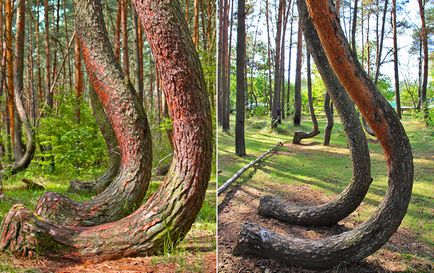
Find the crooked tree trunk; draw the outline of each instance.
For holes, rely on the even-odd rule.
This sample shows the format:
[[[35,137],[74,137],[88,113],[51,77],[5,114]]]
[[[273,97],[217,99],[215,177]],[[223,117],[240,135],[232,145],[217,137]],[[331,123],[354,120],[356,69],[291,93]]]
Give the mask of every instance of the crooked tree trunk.
[[[27,140],[25,152],[20,157],[15,159],[15,163],[11,167],[8,173],[15,174],[27,168],[31,162],[35,151],[35,143],[34,132],[22,101],[22,96],[24,85],[23,79],[24,63],[25,20],[25,0],[18,1],[17,12],[16,37],[15,52],[14,75],[15,97],[14,95],[15,108],[18,115],[17,116],[20,120],[20,122],[15,124],[23,124],[25,128]],[[21,134],[14,135],[21,138]],[[23,145],[21,140],[19,138],[21,145]],[[17,145],[18,141],[14,143]],[[17,148],[22,149],[22,147]]]
[[[264,216],[276,218],[276,219],[294,224],[317,226],[321,226],[332,225],[346,217],[356,209],[363,200],[368,190],[371,183],[370,162],[369,152],[366,138],[354,106],[350,98],[334,72],[330,66],[315,29],[305,7],[301,6],[299,9],[300,18],[304,33],[307,46],[312,55],[321,76],[327,88],[329,95],[333,100],[339,113],[346,135],[352,162],[353,174],[351,182],[336,198],[329,202],[316,206],[302,206],[295,204],[289,204],[284,201],[274,197],[265,197],[260,200],[259,213]]]
[[[307,74],[308,80],[307,78],[308,88],[308,101],[311,119],[313,124],[313,130],[310,132],[299,131],[295,132],[293,139],[293,144],[300,144],[302,139],[310,138],[314,137],[320,133],[317,119],[315,113],[313,103],[312,87],[311,74],[311,67],[310,54],[308,50],[307,55]]]
[[[149,126],[146,115],[135,91],[126,74],[122,72],[112,51],[105,49],[110,43],[96,34],[90,34],[84,31],[80,39],[83,57],[90,77],[94,87],[109,119],[119,144],[121,162],[118,173],[111,184],[100,194],[96,196],[90,201],[81,203],[73,201],[56,193],[47,193],[41,197],[37,204],[36,211],[40,216],[51,221],[68,225],[90,226],[117,220],[125,216],[140,205],[145,194],[150,180],[152,159],[151,152],[152,146]],[[92,29],[94,23],[83,15],[84,11],[80,9],[86,1],[80,1],[77,10],[77,17],[83,20],[81,28],[88,27]],[[97,56],[89,56],[89,48],[93,48],[92,53]]]
[[[85,181],[75,180],[71,181],[69,191],[74,192],[83,192],[100,193],[105,190],[114,179],[118,173],[121,162],[121,156],[115,134],[112,127],[110,125],[110,121],[105,112],[102,104],[99,100],[95,91],[92,87],[89,91],[89,95],[93,113],[102,135],[105,141],[109,158],[108,167],[105,173],[101,176],[91,181]]]
[[[1,235],[0,248],[21,255],[32,255],[38,250],[39,254],[82,260],[98,261],[136,255],[149,255],[161,252],[168,239],[176,243],[188,232],[202,205],[210,176],[212,157],[212,136],[211,113],[199,58],[189,37],[188,29],[181,15],[179,1],[134,1],[134,2],[151,46],[162,81],[173,121],[174,143],[174,159],[169,173],[162,185],[150,198],[147,202],[131,215],[115,222],[92,227],[68,227],[47,222],[19,205],[14,206],[4,220]],[[100,67],[98,54],[109,51],[112,60],[115,56],[111,51],[103,21],[100,1],[93,1],[76,0],[76,18],[78,33],[82,41],[85,62],[90,74],[90,79],[103,102],[113,102],[103,91],[117,92],[121,90],[110,88],[106,90],[106,78],[95,68]],[[116,65],[117,75],[122,75],[120,66]],[[95,46],[104,44],[104,48]],[[114,62],[106,64],[113,66]]]
[[[377,209],[367,221],[350,231],[318,240],[291,238],[276,234],[255,224],[245,224],[240,233],[237,246],[235,252],[239,254],[256,254],[264,257],[277,259],[295,266],[319,269],[329,268],[342,263],[350,263],[362,259],[378,250],[396,231],[406,213],[410,199],[413,181],[413,167],[410,143],[395,111],[378,91],[353,55],[335,14],[332,2],[325,0],[320,1],[307,0],[307,6],[331,66],[341,82],[357,105],[382,144],[388,168],[389,187],[384,199]],[[299,7],[303,7],[306,3],[299,0]]]
[[[13,60],[14,56],[13,49],[13,38],[12,34],[13,14],[13,0],[7,0],[5,3],[5,37],[6,69],[6,75],[7,81],[5,82],[8,91],[7,96],[7,108],[8,120],[9,126],[8,126],[10,138],[13,146],[14,144],[14,134],[15,130],[14,123],[15,119],[14,100],[14,76]]]
[[[334,126],[334,116],[333,103],[330,98],[329,92],[326,92],[324,102],[324,111],[326,115],[327,119],[327,122],[326,127],[324,131],[324,140],[323,145],[328,146],[330,143],[331,136],[332,130]]]

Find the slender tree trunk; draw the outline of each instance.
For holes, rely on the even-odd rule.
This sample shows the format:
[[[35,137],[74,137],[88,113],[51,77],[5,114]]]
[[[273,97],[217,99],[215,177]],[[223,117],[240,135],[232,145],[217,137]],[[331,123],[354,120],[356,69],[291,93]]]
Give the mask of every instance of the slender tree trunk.
[[[281,101],[280,97],[281,93],[281,74],[280,76],[281,71],[280,67],[281,59],[281,49],[282,43],[281,45],[282,35],[282,22],[285,10],[286,0],[279,0],[278,14],[278,18],[276,32],[276,47],[274,65],[274,91],[272,109],[272,114],[271,127],[273,128],[277,127],[277,125],[281,118],[280,115],[281,110],[280,107]]]
[[[382,144],[384,151],[388,168],[389,187],[383,201],[366,222],[349,231],[321,239],[310,239],[290,238],[274,233],[255,224],[248,223],[244,225],[239,235],[236,253],[241,254],[254,254],[269,258],[274,258],[294,266],[318,269],[327,269],[342,263],[349,263],[358,261],[372,254],[388,241],[398,228],[406,213],[411,196],[413,181],[413,168],[411,148],[404,129],[395,112],[361,68],[360,63],[355,59],[337,19],[331,8],[332,3],[325,0],[307,0],[309,12],[331,65],[342,84],[355,102]],[[299,1],[299,5],[303,5],[305,1]]]
[[[245,20],[246,16],[245,7],[245,0],[238,0],[238,8],[237,45],[237,85],[236,108],[236,112],[235,145],[236,155],[241,156],[246,156],[246,151],[244,133],[245,111],[245,95],[246,91],[245,89],[246,85],[245,78],[245,73],[246,65],[245,61],[246,55],[246,31]]]
[[[194,0],[194,18],[193,37],[193,42],[195,45],[197,50],[199,47],[199,0]]]
[[[63,16],[65,33],[65,37],[69,37],[68,19],[67,16],[67,9],[66,4],[67,0],[63,0]],[[69,90],[71,92],[73,87],[72,82],[72,74],[71,63],[70,58],[68,53],[67,55],[66,54],[67,58],[68,78],[68,82]],[[66,72],[66,69],[65,70]]]
[[[22,99],[24,87],[24,79],[23,75],[24,69],[24,53],[25,31],[25,16],[26,0],[19,0],[17,4],[17,13],[16,36],[15,50],[14,73],[14,80],[15,92],[14,101],[17,113],[17,116],[20,120],[20,124],[23,123],[26,131],[27,141],[25,152],[17,161],[17,158],[8,173],[15,174],[27,168],[33,157],[35,150],[34,132],[23,104]]]
[[[185,21],[188,27],[189,21],[189,0],[185,0]]]
[[[128,20],[127,21],[128,15],[128,7],[127,0],[120,0],[121,2],[121,15],[122,35],[122,63],[126,78],[129,78],[129,70],[130,72],[129,65],[129,58],[128,37],[128,24],[127,26]]]
[[[37,16],[36,14],[35,30],[36,42],[35,40],[36,46],[36,56],[37,76],[37,87],[38,99],[37,101],[38,109],[40,109],[40,104],[43,100],[42,76],[41,70],[42,70],[41,64],[40,49],[39,45],[40,41],[39,36],[40,31],[39,30],[40,8],[40,1],[36,0],[37,9],[36,10]]]
[[[81,66],[81,50],[79,38],[76,35],[75,40],[74,53],[75,75],[75,86],[76,100],[75,119],[77,123],[80,123],[81,115],[80,109],[83,93],[84,84],[83,83],[83,74]]]
[[[351,39],[352,37],[351,44],[352,50],[354,55],[357,59],[357,55],[356,38],[357,24],[358,6],[358,0],[355,0],[354,3],[353,15],[352,22],[352,32]]]
[[[229,69],[230,71],[229,62],[230,57],[229,42],[229,10],[230,12],[229,0],[223,0],[223,14],[221,24],[222,22],[222,61],[222,76],[221,83],[222,93],[221,98],[222,102],[221,105],[222,109],[221,113],[222,129],[225,132],[229,132],[230,126],[230,103],[229,99],[230,95],[229,84],[230,80],[230,76]]]
[[[221,125],[223,124],[224,101],[223,96],[223,77],[224,79],[223,72],[224,67],[223,60],[223,45],[224,41],[223,37],[224,27],[224,0],[219,0],[218,9],[218,29],[219,33],[218,38],[217,64],[217,83],[216,81],[217,89],[217,94],[218,112],[217,114],[218,124]]]
[[[291,68],[292,54],[293,34],[293,27],[294,15],[294,11],[295,3],[292,7],[291,15],[290,32],[289,52],[288,71],[288,84],[286,100],[287,110],[288,110],[287,115],[291,114],[290,113],[290,106],[291,86]]]
[[[266,17],[267,37],[267,61],[268,71],[269,91],[269,102],[270,114],[272,114],[273,96],[272,76],[271,75],[271,41],[270,36],[269,17],[269,0],[266,0]]]
[[[135,88],[138,94],[140,103],[143,105],[144,96],[143,91],[144,93],[143,80],[143,42],[142,31],[140,23],[136,12],[134,8],[132,8],[133,18],[133,22],[135,33],[135,57],[136,61],[135,78]]]
[[[121,40],[122,14],[122,1],[125,1],[123,0],[118,0],[118,8],[116,20],[115,36],[114,47],[114,53],[117,61],[120,62],[121,58],[120,60],[121,52],[120,54],[121,46]]]
[[[421,18],[421,37],[423,48],[423,54],[424,58],[423,67],[423,77],[421,93],[421,104],[423,109],[424,115],[426,122],[429,118],[429,114],[427,102],[427,93],[428,71],[429,67],[428,64],[429,58],[428,47],[427,28],[426,30],[425,12],[424,5],[422,2],[422,0],[418,0],[420,16]]]
[[[302,61],[303,49],[302,51],[303,46],[302,29],[301,24],[299,19],[298,34],[297,42],[296,73],[295,81],[294,104],[294,110],[295,108],[294,117],[294,126],[300,126],[301,122],[301,112],[302,108],[301,91],[301,75]]]
[[[46,63],[45,70],[46,76],[46,91],[45,93],[46,105],[49,111],[51,111],[53,106],[53,95],[50,90],[51,88],[51,56],[50,35],[49,13],[49,2],[48,0],[44,0],[44,12],[45,34],[45,43]]]
[[[381,58],[382,60],[383,42],[384,42],[385,26],[386,18],[387,14],[388,0],[385,0],[384,2],[384,6],[382,20],[381,32],[380,37],[379,46],[377,51],[376,62],[376,70],[374,83],[377,84],[379,79],[381,63],[382,63]]]
[[[0,247],[20,255],[33,255],[37,249],[39,254],[78,260],[98,261],[138,255],[151,255],[161,252],[167,244],[167,237],[173,242],[179,242],[189,231],[202,205],[210,178],[212,158],[212,129],[211,114],[198,55],[194,49],[192,41],[184,40],[188,37],[188,29],[182,17],[178,1],[145,1],[134,1],[147,36],[154,39],[149,39],[163,83],[174,126],[174,159],[168,176],[157,191],[149,200],[131,215],[113,223],[92,227],[77,227],[56,225],[42,219],[19,205],[14,206],[4,220],[0,239]],[[100,1],[76,1],[77,29],[82,42],[84,59],[90,73],[90,80],[95,86],[98,94],[104,105],[117,101],[110,98],[120,90],[103,84],[107,79],[104,74],[96,70],[101,64],[92,58],[98,59],[107,47],[100,46],[96,50],[97,45],[109,43],[102,18]],[[116,82],[121,83],[123,79],[122,71],[117,68],[116,76]],[[109,62],[103,63],[114,67],[114,56],[111,52]],[[130,89],[129,101],[134,104],[134,92]],[[45,248],[48,242],[53,247]],[[136,111],[133,106],[129,111]],[[135,142],[128,141],[129,146]]]
[[[293,143],[294,144],[300,144],[303,139],[307,138],[311,138],[319,134],[320,133],[317,119],[315,113],[313,103],[312,87],[311,74],[311,67],[310,54],[308,50],[307,51],[307,73],[308,95],[308,101],[311,119],[313,124],[313,129],[312,131],[307,133],[302,131],[298,131],[294,134]]]
[[[6,0],[5,5],[5,37],[6,59],[6,65],[7,67],[6,72],[7,78],[6,84],[8,92],[7,101],[8,116],[10,137],[13,147],[15,147],[14,143],[15,141],[15,128],[14,124],[15,119],[14,100],[14,81],[13,77],[14,73],[13,60],[13,47],[12,42],[13,38],[12,33],[13,9],[13,0]]]
[[[286,100],[285,95],[286,91],[285,86],[285,52],[286,36],[286,32],[289,14],[290,14],[292,4],[291,0],[288,4],[287,9],[285,13],[284,19],[283,30],[282,39],[281,52],[281,62],[280,66],[281,84],[280,91],[281,95],[280,110],[280,114],[282,119],[285,119],[286,115],[286,106],[285,104]]]
[[[231,106],[230,102],[231,84],[231,66],[232,44],[233,23],[234,11],[233,13],[234,5],[234,0],[231,0],[230,9],[230,14],[229,35],[229,43],[228,47],[227,64],[227,80],[226,87],[227,93],[226,91],[225,95],[223,99],[226,101],[224,103],[225,107],[223,115],[223,129],[226,129],[226,131],[230,131],[230,120]]]
[[[395,90],[396,110],[398,114],[398,116],[401,120],[401,111],[400,96],[399,75],[399,69],[398,52],[398,48],[396,18],[396,0],[392,0],[392,19],[393,39],[393,43],[394,65],[394,70]]]

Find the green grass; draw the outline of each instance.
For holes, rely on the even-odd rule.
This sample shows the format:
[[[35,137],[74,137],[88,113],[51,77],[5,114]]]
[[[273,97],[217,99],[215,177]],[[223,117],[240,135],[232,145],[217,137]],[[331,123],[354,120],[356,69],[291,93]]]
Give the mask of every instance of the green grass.
[[[339,120],[335,120],[335,126],[332,133],[330,148],[305,149],[287,154],[274,155],[265,160],[265,163],[248,171],[236,183],[249,183],[260,184],[262,180],[285,185],[307,185],[330,196],[340,193],[348,184],[352,176],[352,166],[347,150],[345,135]],[[434,212],[434,189],[433,185],[434,177],[434,127],[425,127],[424,123],[416,120],[407,114],[403,119],[403,123],[411,142],[414,159],[415,170],[414,183],[411,202],[406,215],[401,226],[408,229],[423,242],[434,248],[434,223],[432,219]],[[302,121],[303,127],[294,128],[289,120],[285,121],[277,130],[271,131],[266,118],[251,117],[246,122],[246,140],[247,156],[241,158],[234,155],[234,133],[233,126],[228,134],[219,132],[218,158],[219,162],[219,186],[223,183],[242,167],[273,146],[280,141],[292,141],[293,134],[297,130],[309,131],[312,127],[310,122]],[[366,220],[375,210],[384,197],[387,190],[387,171],[380,144],[370,143],[371,164],[372,176],[374,180],[364,201],[367,205],[360,212],[360,221]],[[308,143],[313,142],[315,147],[322,146],[323,133],[315,137],[301,142]],[[319,122],[321,133],[325,127],[325,118],[320,116]],[[280,147],[279,151],[288,151],[288,149]]]

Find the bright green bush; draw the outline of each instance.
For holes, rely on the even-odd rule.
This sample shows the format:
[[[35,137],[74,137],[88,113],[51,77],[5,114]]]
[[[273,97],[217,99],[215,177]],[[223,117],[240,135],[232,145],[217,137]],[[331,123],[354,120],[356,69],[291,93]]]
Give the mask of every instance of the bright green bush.
[[[39,164],[44,172],[51,172],[55,171],[68,172],[79,175],[93,172],[96,168],[99,169],[107,160],[106,145],[100,133],[91,109],[86,103],[81,103],[81,116],[79,124],[75,119],[75,98],[71,96],[63,96],[59,98],[60,105],[57,111],[42,119],[37,132],[37,140],[38,146],[43,148],[35,154],[34,163]]]

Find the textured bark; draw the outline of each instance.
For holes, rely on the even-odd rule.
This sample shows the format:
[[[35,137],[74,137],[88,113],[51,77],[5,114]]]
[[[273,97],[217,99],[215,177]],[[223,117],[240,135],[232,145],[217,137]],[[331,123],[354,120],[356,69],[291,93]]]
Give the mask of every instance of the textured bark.
[[[90,79],[106,112],[117,139],[121,156],[121,163],[118,174],[110,185],[101,193],[88,202],[78,203],[56,193],[48,193],[41,197],[36,208],[36,212],[43,217],[54,222],[70,225],[90,226],[117,220],[126,215],[139,206],[145,194],[150,179],[152,158],[151,153],[151,139],[149,126],[146,116],[133,87],[119,67],[112,50],[108,50],[110,44],[106,36],[101,37],[98,31],[103,33],[107,32],[101,19],[91,22],[82,8],[86,1],[81,1],[76,11],[76,19],[82,21],[77,28],[77,33],[81,31],[80,39],[82,52]],[[95,29],[94,33],[89,33],[82,28]]]
[[[330,144],[330,140],[332,131],[334,124],[334,116],[333,103],[330,98],[330,96],[328,92],[326,92],[324,102],[324,111],[326,115],[327,119],[327,122],[326,127],[324,131],[324,140],[323,145],[327,146]]]
[[[14,206],[4,220],[0,241],[0,247],[16,254],[29,256],[35,253],[78,260],[98,261],[136,255],[151,255],[162,251],[167,239],[176,243],[188,232],[198,213],[204,199],[210,176],[212,157],[212,136],[211,113],[199,59],[188,33],[188,29],[181,14],[178,1],[159,0],[149,1],[134,1],[148,38],[161,76],[170,111],[173,118],[174,138],[174,159],[169,173],[162,185],[143,206],[129,216],[118,221],[93,227],[69,227],[47,222],[19,205]],[[101,6],[99,1],[77,1],[76,5],[79,34],[83,42],[85,64],[88,68],[94,64],[87,58],[90,53],[94,53],[95,47],[89,52],[90,36],[106,34],[102,20]],[[100,88],[105,82],[99,80],[99,73],[91,73],[91,80],[103,102],[112,101],[102,93]],[[90,28],[88,17],[92,17],[92,28]],[[104,50],[112,50],[107,45]],[[96,58],[99,54],[90,54]],[[121,73],[119,65],[117,70]],[[109,89],[113,92],[117,89]]]
[[[356,209],[363,200],[368,190],[371,183],[370,162],[369,152],[366,138],[361,125],[353,103],[334,72],[330,66],[317,34],[311,20],[308,16],[307,11],[305,6],[299,6],[299,13],[304,33],[307,46],[310,51],[330,96],[333,100],[339,113],[346,135],[352,162],[353,174],[351,182],[336,198],[329,202],[316,206],[300,206],[296,204],[288,204],[282,200],[272,197],[265,197],[260,201],[259,213],[262,215],[275,218],[285,222],[296,224],[322,226],[335,224],[339,221],[346,217]]]
[[[383,147],[388,169],[389,187],[384,199],[377,209],[367,221],[352,230],[336,235],[314,240],[284,237],[262,228],[255,224],[245,224],[241,231],[235,253],[240,254],[252,253],[270,258],[275,258],[295,266],[319,269],[329,268],[339,264],[355,262],[366,257],[380,248],[396,231],[405,215],[410,200],[413,181],[413,168],[411,148],[403,127],[394,110],[376,88],[353,55],[335,14],[332,3],[326,0],[320,1],[307,0],[308,9],[331,66],[341,82],[358,107],[377,136]],[[299,6],[303,5],[305,1],[299,1]]]
[[[311,67],[310,54],[308,51],[307,56],[307,74],[308,80],[307,78],[308,88],[308,101],[311,119],[313,124],[313,128],[312,131],[308,132],[300,131],[295,132],[293,139],[293,144],[300,144],[302,139],[310,138],[314,137],[320,133],[317,119],[315,113],[313,103],[312,87],[311,74]]]
[[[303,42],[302,35],[302,29],[300,21],[299,23],[298,30],[296,64],[295,90],[294,91],[294,119],[293,117],[294,122],[294,126],[299,126],[301,122],[301,112],[302,108],[301,91],[301,79],[302,57],[302,46]]]
[[[93,192],[100,193],[105,190],[114,179],[118,173],[121,160],[121,156],[115,134],[110,124],[110,121],[105,112],[103,106],[99,100],[95,91],[91,87],[89,94],[91,104],[94,116],[105,141],[109,158],[108,167],[105,173],[101,176],[91,181],[85,181],[75,180],[71,181],[69,191],[76,192]]]
[[[238,0],[238,16],[237,39],[237,59],[236,64],[237,68],[236,76],[237,74],[237,85],[236,108],[236,115],[235,138],[235,151],[236,155],[241,156],[246,155],[245,141],[244,134],[245,112],[245,104],[246,82],[245,76],[246,62],[246,29],[245,20],[246,16],[245,7],[245,0]]]

